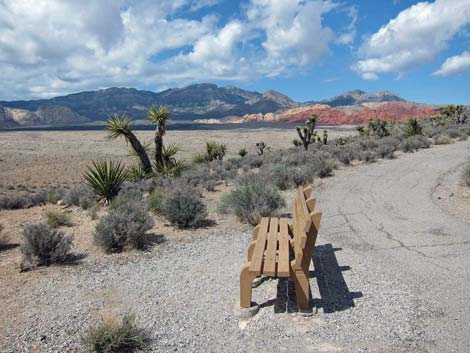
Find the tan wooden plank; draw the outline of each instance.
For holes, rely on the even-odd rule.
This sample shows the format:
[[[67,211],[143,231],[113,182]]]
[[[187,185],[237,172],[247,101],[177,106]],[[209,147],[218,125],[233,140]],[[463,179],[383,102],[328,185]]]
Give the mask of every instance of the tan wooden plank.
[[[313,190],[313,187],[311,186],[309,186],[303,189],[304,193],[306,199],[310,198],[312,194]]]
[[[266,251],[263,268],[263,275],[270,276],[276,276],[276,260],[278,240],[278,230],[279,220],[276,216],[270,219],[270,224],[267,239]]]
[[[279,244],[278,263],[277,276],[282,277],[287,277],[290,275],[289,264],[289,243],[288,224],[288,220],[285,218],[281,218],[279,222]]]
[[[265,249],[267,236],[269,225],[269,218],[261,218],[260,226],[257,238],[256,243],[251,260],[251,263],[249,271],[257,274],[261,274],[263,262],[264,253]]]
[[[305,232],[308,232],[311,226],[312,222],[311,223],[310,213],[308,209],[304,195],[303,189],[300,186],[298,191],[299,195],[299,202],[300,210],[302,214],[302,220],[303,222],[302,227]]]
[[[314,211],[316,203],[316,198],[312,196],[310,197],[306,200],[306,203],[309,211],[312,212]]]

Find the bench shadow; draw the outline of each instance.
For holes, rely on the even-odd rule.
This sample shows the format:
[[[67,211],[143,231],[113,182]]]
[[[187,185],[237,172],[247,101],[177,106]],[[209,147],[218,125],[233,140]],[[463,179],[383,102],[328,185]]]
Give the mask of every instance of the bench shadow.
[[[339,266],[335,253],[342,248],[335,248],[330,244],[316,246],[314,253],[313,260],[315,270],[309,273],[309,278],[316,278],[317,283],[319,290],[320,298],[314,298],[310,292],[310,307],[306,310],[301,310],[305,313],[312,313],[322,307],[324,313],[332,313],[346,310],[355,306],[354,300],[363,296],[363,292],[352,292],[350,291],[344,278],[342,272],[350,270],[350,266]],[[260,307],[274,306],[274,313],[292,313],[299,312],[300,310],[296,304],[295,289],[294,282],[288,278],[279,278],[277,286],[277,295],[275,299],[272,299],[260,305]]]

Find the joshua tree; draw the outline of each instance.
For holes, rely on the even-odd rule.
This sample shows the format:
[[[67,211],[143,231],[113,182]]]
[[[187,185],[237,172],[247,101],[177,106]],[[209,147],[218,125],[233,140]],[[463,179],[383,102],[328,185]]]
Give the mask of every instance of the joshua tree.
[[[454,118],[456,123],[458,124],[462,124],[466,122],[468,118],[466,110],[464,106],[460,105],[448,105],[448,106],[440,108],[440,113],[448,118]]]
[[[153,105],[148,109],[148,118],[152,123],[156,124],[155,139],[155,162],[157,168],[161,168],[164,166],[163,151],[163,137],[166,132],[166,123],[170,118],[170,114],[168,110],[163,106],[158,107]]]
[[[315,136],[314,131],[315,133],[315,128],[317,117],[316,115],[312,115],[305,123],[306,124],[302,127],[303,126],[297,126],[296,129],[300,139],[306,151],[307,149],[308,151],[308,146],[313,142],[314,142]],[[312,139],[313,136],[313,140]]]
[[[123,137],[131,146],[140,160],[141,165],[144,172],[148,174],[152,173],[152,168],[150,160],[148,156],[147,152],[144,147],[137,138],[132,131],[132,122],[124,113],[120,116],[117,114],[115,114],[109,118],[107,122],[107,135],[109,139],[115,139],[119,137]]]
[[[422,133],[422,128],[417,119],[415,118],[410,118],[407,123],[406,126],[405,131],[405,135],[408,136],[421,135]]]
[[[370,130],[364,126],[360,125],[356,127],[357,130],[360,136],[369,136],[370,134]]]
[[[388,125],[388,121],[379,119],[370,119],[368,123],[368,127],[370,131],[372,131],[374,135],[376,135],[380,137],[384,137],[389,135]]]
[[[323,133],[323,144],[326,145],[328,144],[328,134],[327,130],[324,130]]]
[[[263,141],[260,142],[256,143],[256,146],[258,155],[263,155],[265,149],[269,151],[272,149],[266,145]]]

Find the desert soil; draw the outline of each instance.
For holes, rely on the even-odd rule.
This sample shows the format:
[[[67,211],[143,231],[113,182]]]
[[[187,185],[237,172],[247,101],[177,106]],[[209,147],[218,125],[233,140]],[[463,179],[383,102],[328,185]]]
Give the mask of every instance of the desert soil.
[[[16,247],[0,253],[0,352],[81,352],[80,337],[97,318],[133,310],[152,337],[149,352],[410,352],[417,353],[468,352],[470,307],[470,220],[457,212],[470,212],[465,203],[450,205],[453,195],[445,190],[463,190],[453,175],[469,156],[470,142],[458,142],[452,145],[441,146],[368,165],[361,165],[337,171],[335,176],[315,183],[318,206],[324,214],[311,270],[312,313],[297,313],[292,285],[289,281],[266,280],[254,290],[253,300],[261,305],[260,313],[248,321],[238,320],[233,313],[239,290],[239,270],[245,259],[251,231],[250,227],[238,224],[232,217],[218,216],[212,209],[210,215],[218,223],[210,228],[181,232],[179,236],[167,235],[168,228],[162,219],[152,232],[157,243],[146,251],[104,255],[91,241],[94,222],[88,215],[77,209],[70,210],[75,226],[63,231],[75,234],[75,252],[89,254],[78,265],[53,266],[24,273],[18,273],[19,253]],[[26,210],[0,212],[0,219],[14,239],[18,240],[20,224],[41,219],[46,210],[57,206]],[[291,205],[294,192],[290,190],[284,193]],[[467,195],[461,194],[461,201],[468,202]],[[216,198],[220,191],[206,196]]]
[[[0,131],[0,196],[50,187],[75,185],[82,181],[82,173],[90,161],[98,159],[114,159],[132,163],[128,148],[123,140],[107,140],[105,131],[56,131],[14,132]],[[245,148],[252,154],[256,153],[255,143],[263,141],[275,150],[292,146],[292,140],[297,137],[294,129],[238,129],[234,130],[178,131],[168,131],[165,137],[165,143],[174,143],[181,148],[177,158],[191,160],[195,154],[204,152],[205,142],[211,140],[228,144],[227,158],[236,157],[240,149]],[[329,139],[355,134],[355,130],[351,128],[329,128]],[[154,131],[137,131],[136,135],[142,141],[153,141]]]

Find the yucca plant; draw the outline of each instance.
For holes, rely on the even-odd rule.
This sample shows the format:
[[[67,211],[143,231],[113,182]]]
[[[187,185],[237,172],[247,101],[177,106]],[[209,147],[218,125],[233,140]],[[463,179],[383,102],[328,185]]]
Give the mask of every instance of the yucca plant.
[[[135,164],[128,168],[128,179],[132,181],[139,181],[151,175],[151,174],[144,172],[146,171],[142,168],[141,164]]]
[[[206,148],[207,154],[209,161],[218,160],[222,160],[226,153],[227,149],[225,144],[212,141],[208,141],[207,143],[206,141]]]
[[[145,147],[140,142],[137,138],[132,131],[132,121],[124,114],[121,115],[115,114],[108,119],[106,128],[108,133],[107,137],[110,139],[115,139],[119,137],[123,137],[131,146],[140,160],[143,170],[147,173],[152,173],[152,166]]]
[[[419,122],[416,118],[410,118],[407,122],[405,129],[405,134],[406,136],[410,136],[421,135],[422,133],[422,128]]]
[[[162,167],[164,163],[163,154],[163,137],[166,132],[166,123],[171,117],[170,113],[165,106],[158,106],[152,105],[148,110],[148,118],[152,123],[156,124],[155,139],[155,162],[158,168]]]
[[[155,170],[160,174],[164,176],[177,176],[181,175],[182,172],[189,168],[188,164],[184,161],[175,161],[169,164],[164,164],[161,166],[155,165]]]
[[[248,153],[248,152],[245,148],[241,148],[243,149],[240,149],[238,153],[241,158],[242,156],[242,158],[246,156]]]
[[[93,161],[91,166],[87,166],[87,169],[84,174],[85,181],[95,192],[107,205],[111,199],[117,195],[123,182],[128,178],[128,173],[124,166],[119,162],[109,161],[103,160],[105,161]]]

